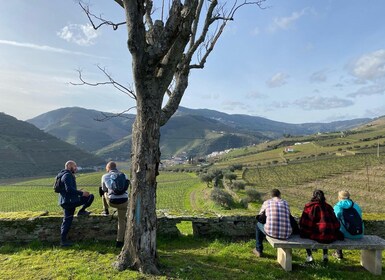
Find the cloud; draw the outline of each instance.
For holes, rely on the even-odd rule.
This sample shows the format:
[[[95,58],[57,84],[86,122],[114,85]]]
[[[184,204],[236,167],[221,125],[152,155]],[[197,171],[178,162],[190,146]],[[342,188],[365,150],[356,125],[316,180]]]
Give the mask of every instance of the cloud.
[[[349,65],[348,64],[348,69],[351,74],[360,80],[368,81],[366,80],[372,81],[385,78],[385,49],[381,49],[370,53],[365,54],[359,58]]]
[[[248,111],[251,109],[249,105],[238,101],[225,101],[223,102],[222,103],[222,109],[228,111],[237,111],[241,110],[244,111]]]
[[[13,46],[26,48],[43,51],[59,53],[66,54],[78,55],[82,56],[95,57],[95,56],[80,52],[69,51],[69,50],[42,45],[38,45],[30,43],[19,42],[13,41],[4,40],[0,40],[0,44]]]
[[[279,29],[284,30],[288,29],[289,28],[299,19],[306,13],[306,8],[301,11],[297,12],[297,11],[292,13],[291,15],[287,17],[275,18],[273,19],[273,23],[269,26],[268,30],[271,32],[273,32]]]
[[[255,36],[259,35],[260,33],[260,29],[257,27],[255,27],[251,32],[252,35]]]
[[[88,46],[93,45],[95,40],[98,36],[98,33],[94,29],[91,24],[87,23],[86,25],[76,24],[70,24],[62,28],[57,34],[59,37],[67,41],[68,42],[72,42],[81,46]]]
[[[363,87],[354,92],[347,95],[349,97],[355,97],[364,96],[377,95],[381,95],[385,93],[385,85],[373,85],[369,86]]]
[[[311,74],[310,79],[311,82],[319,83],[324,82],[328,81],[327,80],[327,76],[326,74],[327,70],[322,70],[315,72]]]
[[[272,88],[275,87],[280,87],[287,83],[286,79],[290,77],[286,74],[281,72],[279,72],[277,73],[267,81],[266,82],[267,85]]]
[[[326,97],[315,96],[311,97],[308,97],[296,100],[293,103],[293,105],[297,106],[303,109],[304,110],[326,110],[336,108],[341,108],[348,107],[354,105],[353,101],[336,97]]]
[[[385,116],[385,105],[383,105],[379,107],[366,110],[365,115],[366,116],[364,117],[375,118],[379,116]]]
[[[251,92],[245,95],[247,96],[244,96],[248,99],[263,99],[267,97],[266,95],[261,93],[257,91],[252,91],[254,92]]]

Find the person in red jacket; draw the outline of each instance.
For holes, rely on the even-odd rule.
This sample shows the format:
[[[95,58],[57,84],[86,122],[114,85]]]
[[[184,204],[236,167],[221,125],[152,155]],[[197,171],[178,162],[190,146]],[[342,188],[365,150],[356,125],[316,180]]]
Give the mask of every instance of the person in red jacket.
[[[300,230],[300,237],[314,240],[320,243],[330,243],[334,241],[343,239],[343,236],[340,231],[340,223],[336,217],[332,206],[327,203],[324,194],[323,190],[315,190],[310,202],[306,204],[299,222]],[[313,262],[312,252],[310,249],[306,249],[307,254],[306,262]],[[323,248],[323,261],[328,262],[328,250]]]

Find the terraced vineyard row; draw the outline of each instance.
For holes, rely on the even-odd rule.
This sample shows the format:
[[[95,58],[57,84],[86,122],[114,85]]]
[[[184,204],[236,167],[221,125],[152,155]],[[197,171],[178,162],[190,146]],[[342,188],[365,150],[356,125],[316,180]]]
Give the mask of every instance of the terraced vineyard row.
[[[243,174],[243,178],[245,181],[258,187],[266,187],[271,186],[282,187],[293,186],[321,179],[351,171],[361,169],[373,165],[378,165],[381,160],[385,158],[378,158],[372,155],[357,155],[355,156],[334,158],[325,160],[317,160],[293,164],[272,166],[265,167],[247,168]]]
[[[243,178],[251,185],[255,187],[261,194],[266,194],[273,188],[279,188],[283,194],[284,198],[288,200],[294,212],[301,213],[304,204],[310,199],[312,191],[317,188],[324,190],[328,200],[331,204],[337,203],[337,192],[342,189],[349,190],[352,194],[354,199],[359,203],[366,213],[385,213],[385,209],[383,206],[385,202],[385,158],[366,155],[356,155],[356,156],[336,158],[325,160],[321,160],[305,163],[291,164],[283,166],[274,166],[246,169],[243,174]]]

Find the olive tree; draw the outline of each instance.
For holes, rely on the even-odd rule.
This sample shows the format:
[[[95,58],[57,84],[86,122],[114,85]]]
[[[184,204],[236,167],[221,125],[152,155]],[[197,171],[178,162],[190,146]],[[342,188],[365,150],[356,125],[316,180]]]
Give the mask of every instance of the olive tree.
[[[161,155],[159,146],[160,136],[160,127],[166,124],[170,117],[175,113],[188,86],[189,75],[191,70],[204,68],[206,61],[224,30],[228,22],[234,19],[234,15],[240,8],[250,5],[260,7],[265,0],[258,0],[250,2],[246,0],[220,3],[216,0],[171,0],[167,1],[139,0],[114,0],[114,3],[121,7],[125,18],[119,23],[114,23],[92,13],[87,5],[80,3],[82,7],[95,29],[111,25],[115,30],[121,26],[127,29],[127,47],[132,59],[133,83],[133,90],[128,90],[108,76],[109,82],[120,90],[127,91],[136,101],[136,117],[132,130],[132,165],[130,201],[127,216],[127,225],[124,245],[114,265],[117,269],[122,270],[129,268],[146,273],[158,274],[156,240],[157,219],[156,214],[156,194],[158,169]]]

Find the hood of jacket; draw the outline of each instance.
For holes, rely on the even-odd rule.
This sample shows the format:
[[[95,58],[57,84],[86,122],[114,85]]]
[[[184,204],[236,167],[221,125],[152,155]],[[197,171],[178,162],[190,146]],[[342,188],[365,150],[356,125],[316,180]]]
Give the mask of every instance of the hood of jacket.
[[[341,201],[337,202],[336,206],[337,206],[343,209],[346,209],[351,207],[353,203],[350,199],[345,199],[343,200],[339,200]]]
[[[66,169],[64,169],[60,171],[57,176],[60,177],[61,177],[65,174],[67,173],[70,174],[72,173],[68,170]]]

